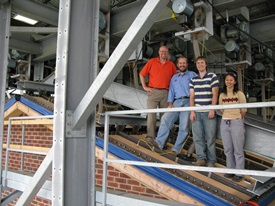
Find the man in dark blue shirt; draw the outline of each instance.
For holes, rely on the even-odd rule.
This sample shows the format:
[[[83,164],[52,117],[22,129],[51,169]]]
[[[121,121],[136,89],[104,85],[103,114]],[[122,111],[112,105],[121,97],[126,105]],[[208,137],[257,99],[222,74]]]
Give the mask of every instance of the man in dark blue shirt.
[[[157,148],[162,150],[164,146],[169,135],[170,130],[179,117],[179,129],[177,138],[175,143],[172,149],[172,151],[176,156],[181,150],[184,142],[189,132],[190,123],[189,118],[190,112],[186,111],[180,112],[167,112],[162,116],[160,125],[157,136],[155,140],[151,138],[147,138],[148,143],[153,146]],[[190,95],[189,82],[196,74],[195,72],[187,70],[188,63],[186,57],[180,56],[177,61],[177,65],[179,72],[173,76],[170,82],[168,97],[168,108],[179,107],[188,107],[190,102],[189,99]]]

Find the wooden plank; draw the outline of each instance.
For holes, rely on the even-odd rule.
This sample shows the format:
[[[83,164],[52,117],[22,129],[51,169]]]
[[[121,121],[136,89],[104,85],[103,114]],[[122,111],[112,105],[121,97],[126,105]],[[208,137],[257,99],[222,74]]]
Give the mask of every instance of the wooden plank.
[[[19,110],[18,111],[18,106],[19,102],[17,102],[13,104],[9,109],[4,112],[4,119],[8,119],[9,117],[20,116],[23,112]]]
[[[182,203],[196,205],[203,205],[203,204],[171,187],[170,187],[154,178],[153,178],[134,167],[130,165],[125,164],[109,163],[108,164],[108,165],[122,172],[132,178],[151,189],[170,200],[176,201]],[[103,150],[97,147],[96,150],[96,157],[102,160],[103,160]],[[108,158],[117,159],[119,159],[110,154],[108,154]]]
[[[250,188],[252,184],[255,184],[255,180],[250,176],[246,175],[242,176],[244,177],[244,181],[238,182],[234,182],[234,183],[242,186],[248,189],[249,188]],[[138,139],[143,139],[147,136],[144,134],[140,135],[130,135]],[[225,166],[218,163],[215,163],[215,167],[221,168],[225,168]],[[181,154],[186,154],[187,152],[187,150],[183,149],[182,148]],[[217,175],[221,177],[223,177],[224,174],[222,173],[214,173]],[[168,150],[172,148],[172,144],[168,144],[170,143],[166,144],[168,145]],[[194,158],[196,158],[196,154],[192,154]],[[221,141],[219,140],[216,141],[220,144],[221,144]],[[248,161],[252,161],[254,160],[250,160]],[[258,162],[257,164],[259,164]]]
[[[8,119],[10,117],[18,116],[18,114],[24,113],[29,116],[40,116],[41,114],[37,112],[20,102],[17,102],[9,108],[4,114],[4,119]]]
[[[32,146],[20,145],[10,144],[10,147],[8,148],[14,149],[18,149],[28,151],[44,152],[50,152],[48,151],[52,148],[40,147]],[[5,144],[3,144],[3,148],[7,148],[7,145]]]
[[[17,102],[9,108],[4,114],[4,118],[6,121],[5,120],[4,125],[8,125],[7,122],[9,121],[7,121],[9,117],[15,117],[21,115],[23,113],[29,116],[41,116],[41,114],[37,112],[20,102]],[[48,129],[53,130],[53,120],[51,120],[52,122],[50,125],[46,120],[45,123],[47,124],[41,124],[43,125],[48,128]],[[24,121],[28,121],[26,120],[21,120]],[[40,120],[43,121],[45,120]],[[20,119],[19,121],[21,121]]]
[[[11,106],[7,111],[5,111],[4,115],[4,119],[8,119],[10,117],[18,116],[17,112],[18,113],[23,113],[29,116],[41,116],[41,114],[32,109],[24,104],[20,102],[17,102]]]
[[[272,201],[272,202],[267,205],[269,206],[275,206],[275,200]]]
[[[18,104],[17,108],[24,113],[29,116],[41,116],[41,114],[32,109],[24,104],[20,102],[18,102],[17,106]]]
[[[14,120],[12,121],[12,125],[53,125],[53,120],[51,119],[31,119],[33,120],[28,119],[25,119],[21,120]],[[9,121],[4,121],[4,125],[8,125]]]
[[[232,195],[237,197],[242,200],[246,200],[251,197],[247,195],[230,187],[208,177],[195,171],[181,170],[184,172],[192,176],[197,178],[202,181],[212,185],[220,189],[229,193]],[[160,161],[161,162],[169,164],[179,164],[163,156],[162,156],[157,153],[147,149],[143,147],[137,146],[138,145],[134,143],[117,135],[111,135],[109,136],[131,147],[136,149],[137,150],[147,154],[153,158],[154,158]]]
[[[167,149],[163,150],[165,152],[162,154],[169,154],[172,150],[173,144],[172,144],[168,142],[166,143]],[[131,136],[136,138],[137,139],[145,140],[146,134],[142,134],[140,135],[131,135]],[[183,149],[182,149],[180,153],[181,154],[186,154],[187,152],[187,150]],[[192,155],[195,157],[195,154]]]
[[[252,184],[255,184],[255,181],[251,176],[245,175],[243,176],[245,181],[238,182],[234,182],[234,183],[242,186],[248,189],[249,188],[250,188]],[[147,136],[143,134],[141,135],[130,135],[138,139],[143,139]],[[225,166],[221,164],[217,163],[215,163],[215,167],[221,168],[225,168]],[[217,175],[221,177],[223,177],[224,174],[222,173],[214,173]],[[182,149],[181,153],[186,154],[188,150]],[[195,158],[196,158],[196,154],[194,153],[191,155]]]

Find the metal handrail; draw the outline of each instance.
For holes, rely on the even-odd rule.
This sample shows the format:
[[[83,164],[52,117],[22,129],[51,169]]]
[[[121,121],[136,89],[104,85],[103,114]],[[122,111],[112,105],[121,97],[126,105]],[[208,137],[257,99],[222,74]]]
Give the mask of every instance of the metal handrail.
[[[255,103],[236,104],[224,105],[215,105],[196,107],[188,107],[166,108],[153,109],[135,110],[111,111],[105,113],[104,143],[103,164],[102,188],[103,198],[103,205],[106,205],[107,183],[107,176],[108,162],[112,163],[133,165],[148,166],[152,167],[167,168],[177,169],[184,170],[189,170],[207,172],[230,173],[235,173],[245,175],[253,175],[271,177],[275,177],[275,172],[265,171],[252,170],[238,169],[220,168],[210,167],[190,166],[174,164],[154,163],[142,162],[136,161],[120,160],[116,160],[108,158],[108,153],[109,131],[109,127],[110,117],[113,116],[130,114],[159,113],[170,112],[193,111],[221,110],[225,109],[244,108],[254,108],[271,107],[275,107],[275,101],[271,101],[273,102]],[[275,165],[272,166],[275,167]]]

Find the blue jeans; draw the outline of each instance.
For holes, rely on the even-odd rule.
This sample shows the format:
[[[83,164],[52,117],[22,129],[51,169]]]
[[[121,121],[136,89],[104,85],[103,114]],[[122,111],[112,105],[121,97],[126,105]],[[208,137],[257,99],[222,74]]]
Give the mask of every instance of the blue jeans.
[[[170,130],[179,117],[179,129],[177,138],[172,150],[178,153],[181,151],[184,142],[189,132],[189,124],[190,126],[189,120],[190,112],[167,112],[162,116],[160,125],[157,136],[155,140],[158,144],[161,149],[162,149],[169,135]],[[188,107],[189,105],[189,99],[179,99],[174,101],[173,106],[174,107]]]
[[[216,117],[212,119],[208,119],[208,112],[196,112],[196,120],[192,123],[193,141],[194,141],[197,158],[197,160],[203,159],[207,159],[207,164],[214,164],[216,161],[216,150],[215,146],[216,132],[216,127],[217,121]]]

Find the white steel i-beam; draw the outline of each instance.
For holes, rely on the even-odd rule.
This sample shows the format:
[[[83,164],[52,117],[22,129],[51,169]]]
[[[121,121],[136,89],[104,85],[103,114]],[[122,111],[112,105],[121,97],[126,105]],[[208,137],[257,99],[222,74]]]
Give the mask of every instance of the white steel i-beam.
[[[81,128],[97,104],[99,100],[104,94],[113,81],[125,64],[130,56],[136,48],[153,24],[158,15],[159,15],[166,6],[170,0],[149,0],[144,6],[120,42],[116,48],[91,86],[73,113],[73,127],[77,129]]]
[[[39,33],[41,34],[46,33],[44,34],[52,33],[56,33],[57,31],[57,27],[29,27],[15,26],[11,26],[10,28],[10,32],[13,33]]]
[[[65,0],[60,0],[59,21],[57,36],[57,47],[56,68],[55,91],[54,118],[54,125],[53,146],[54,150],[53,167],[53,183],[52,205],[56,206],[59,205],[73,206],[78,205],[95,205],[94,173],[95,143],[95,112],[95,107],[90,111],[91,118],[84,120],[85,129],[80,131],[71,130],[72,113],[75,109],[91,85],[97,74],[98,40],[99,4],[100,0],[83,0],[79,1]]]
[[[7,73],[8,59],[8,55],[9,37],[10,15],[11,17],[11,4],[9,0],[8,2],[4,2],[4,4],[0,5],[0,34],[1,32],[0,39],[0,54],[1,52],[0,59],[0,160],[2,160],[3,140],[4,119],[4,110],[5,100],[6,80]],[[2,177],[2,166],[0,163],[0,177]],[[1,187],[2,189],[2,182],[1,180],[0,191],[1,192],[2,192]]]
[[[53,151],[52,174],[52,206],[60,206],[64,205],[64,179],[65,143],[65,114],[66,106],[65,108],[66,94],[66,79],[68,60],[68,56],[69,33],[70,18],[71,0],[61,0],[59,4],[59,22],[57,36],[56,68],[55,89],[54,119],[53,138]]]

